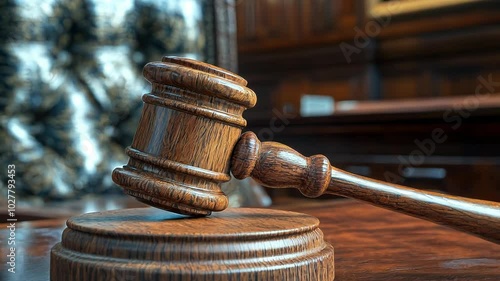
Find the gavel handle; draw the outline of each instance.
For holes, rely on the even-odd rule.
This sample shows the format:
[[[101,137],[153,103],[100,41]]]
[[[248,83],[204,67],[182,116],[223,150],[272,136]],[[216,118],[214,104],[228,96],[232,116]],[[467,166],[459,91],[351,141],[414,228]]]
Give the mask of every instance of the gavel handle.
[[[500,243],[500,203],[447,195],[435,192],[425,191],[375,180],[352,174],[330,166],[328,159],[322,155],[315,155],[307,158],[285,145],[274,142],[260,142],[253,132],[247,132],[242,135],[233,152],[231,170],[235,178],[242,179],[250,176],[262,185],[273,188],[284,188],[293,187],[299,189],[306,197],[316,197],[322,194],[333,194],[361,200],[375,205],[464,231],[495,243]]]

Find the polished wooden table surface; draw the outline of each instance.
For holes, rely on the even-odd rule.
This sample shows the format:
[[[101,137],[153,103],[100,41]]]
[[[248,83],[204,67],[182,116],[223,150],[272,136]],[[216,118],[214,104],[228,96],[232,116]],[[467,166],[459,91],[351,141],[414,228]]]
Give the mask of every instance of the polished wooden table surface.
[[[303,212],[318,217],[327,241],[334,245],[336,252],[336,280],[479,280],[500,280],[500,246],[469,235],[427,222],[351,200],[302,200],[291,204],[279,204],[273,208]],[[16,235],[16,274],[7,272],[6,259],[8,246],[6,238],[9,234],[6,223],[0,224],[1,253],[0,260],[2,267],[0,280],[12,280],[28,281],[49,280],[49,255],[51,247],[59,241],[65,225],[65,219],[54,219],[22,222],[17,224]]]

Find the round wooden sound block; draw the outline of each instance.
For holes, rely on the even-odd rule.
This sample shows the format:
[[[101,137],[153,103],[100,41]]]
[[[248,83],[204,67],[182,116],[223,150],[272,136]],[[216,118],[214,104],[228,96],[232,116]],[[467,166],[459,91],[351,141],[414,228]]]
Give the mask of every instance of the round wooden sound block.
[[[334,251],[332,246],[323,240],[323,232],[318,228],[319,220],[306,214],[268,209],[231,208],[210,217],[192,218],[153,208],[137,208],[86,214],[69,219],[60,243],[54,246],[51,252],[51,281],[128,280],[194,280],[198,281],[233,280],[305,280],[334,280]]]

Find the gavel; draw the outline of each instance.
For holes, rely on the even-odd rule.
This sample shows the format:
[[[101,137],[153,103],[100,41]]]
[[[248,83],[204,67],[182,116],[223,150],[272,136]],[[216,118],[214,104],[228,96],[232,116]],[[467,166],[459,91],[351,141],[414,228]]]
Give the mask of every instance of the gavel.
[[[305,157],[286,145],[274,142],[260,142],[253,132],[241,133],[247,122],[242,116],[243,112],[256,104],[256,94],[246,86],[248,82],[241,77],[221,68],[190,59],[166,56],[159,62],[150,62],[144,68],[143,75],[152,85],[151,92],[143,96],[144,107],[135,136],[130,147],[125,150],[130,159],[125,167],[114,169],[112,176],[114,182],[123,188],[124,192],[149,205],[162,209],[190,216],[206,216],[215,211],[223,211],[228,205],[228,199],[221,189],[221,183],[231,180],[230,172],[238,179],[251,177],[264,186],[275,188],[297,187],[306,197],[315,197],[325,194],[333,194],[356,199],[463,231],[496,243],[500,242],[500,203],[459,197],[392,184],[352,174],[331,166],[328,159],[322,155]]]

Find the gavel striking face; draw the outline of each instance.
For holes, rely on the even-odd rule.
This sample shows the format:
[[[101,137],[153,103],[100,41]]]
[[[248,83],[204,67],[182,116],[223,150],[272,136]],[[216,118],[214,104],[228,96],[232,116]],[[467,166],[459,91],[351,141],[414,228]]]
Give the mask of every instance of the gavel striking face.
[[[144,76],[152,85],[151,93],[143,95],[144,109],[132,145],[125,150],[130,158],[127,166],[113,170],[113,179],[128,194],[149,205],[166,210],[194,216],[205,216],[214,211],[222,211],[228,206],[228,200],[219,185],[230,179],[230,170],[236,178],[241,179],[250,176],[265,186],[278,188],[297,187],[305,196],[314,197],[327,193],[345,196],[456,228],[495,242],[500,241],[500,203],[469,199],[423,191],[357,176],[330,166],[328,159],[321,155],[306,158],[287,146],[272,142],[260,143],[255,134],[250,132],[240,135],[247,122],[241,117],[244,111],[256,104],[256,94],[247,87],[244,79],[223,69],[190,59],[165,56],[162,61],[147,64],[144,69]]]
[[[222,69],[200,62],[184,58],[164,57],[162,61],[147,64],[144,68],[143,74],[152,85],[151,93],[143,95],[144,107],[132,145],[125,151],[130,158],[127,166],[117,169],[113,173],[113,181],[124,188],[126,193],[145,203],[162,209],[195,216],[209,215],[213,211],[222,211],[228,206],[228,199],[221,190],[220,184],[230,180],[229,169],[231,154],[242,130],[246,125],[246,120],[241,116],[244,110],[254,106],[256,102],[256,94],[246,87],[246,81],[242,78]]]

